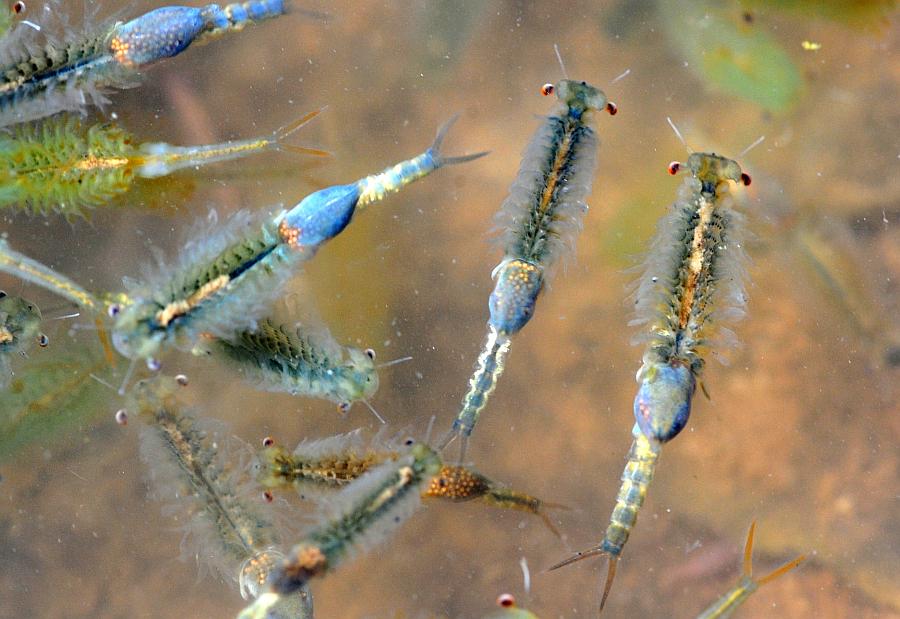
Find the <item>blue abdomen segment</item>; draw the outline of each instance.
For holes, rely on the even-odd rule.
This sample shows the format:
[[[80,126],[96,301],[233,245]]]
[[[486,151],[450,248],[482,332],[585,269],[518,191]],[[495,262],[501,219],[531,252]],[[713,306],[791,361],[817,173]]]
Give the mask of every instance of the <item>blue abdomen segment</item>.
[[[259,21],[284,14],[284,0],[251,0],[246,2],[229,4],[222,9],[216,4],[206,5],[202,10],[205,21],[211,30],[241,29],[246,23]]]
[[[516,259],[501,263],[496,272],[496,283],[489,299],[490,320],[489,324],[500,332],[508,335],[515,334],[525,326],[533,315],[536,302],[542,288],[543,273],[541,268],[527,261]]]
[[[696,380],[690,368],[681,363],[645,362],[638,374],[639,388],[634,401],[634,416],[641,431],[646,437],[662,442],[667,442],[676,436],[684,427],[689,419],[692,399],[696,386]]]
[[[128,67],[138,67],[177,55],[189,46],[207,27],[201,9],[175,6],[156,9],[116,27],[113,36],[110,40],[110,49],[117,62]]]
[[[310,194],[284,216],[278,228],[283,241],[295,247],[316,247],[340,233],[350,223],[361,193],[356,183],[348,185],[337,185]]]

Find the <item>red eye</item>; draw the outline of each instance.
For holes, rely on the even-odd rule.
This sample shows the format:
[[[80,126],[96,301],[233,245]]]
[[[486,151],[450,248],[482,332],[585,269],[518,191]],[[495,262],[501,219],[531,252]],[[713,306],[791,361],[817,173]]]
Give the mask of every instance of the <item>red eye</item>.
[[[269,448],[267,447],[272,447],[275,443],[275,442],[274,438],[268,436],[263,439],[263,446]]]
[[[515,606],[515,600],[514,596],[508,593],[505,593],[500,595],[497,599],[497,605],[504,608],[511,608]]]
[[[751,176],[746,173],[742,173],[741,176],[741,183],[745,186],[749,186],[751,183]]]
[[[677,174],[681,168],[681,164],[676,161],[672,161],[668,166],[668,173],[673,176]]]
[[[608,102],[605,109],[612,117],[612,115],[616,115],[618,110],[617,105],[612,102]]]
[[[272,503],[274,500],[274,496],[272,492],[267,490],[263,492],[263,496],[264,500],[268,503]]]
[[[26,8],[25,2],[21,1],[18,1],[13,4],[12,9],[16,14],[21,14],[25,12]]]
[[[545,96],[551,95],[555,90],[554,84],[549,83],[545,83],[541,88],[541,94]]]

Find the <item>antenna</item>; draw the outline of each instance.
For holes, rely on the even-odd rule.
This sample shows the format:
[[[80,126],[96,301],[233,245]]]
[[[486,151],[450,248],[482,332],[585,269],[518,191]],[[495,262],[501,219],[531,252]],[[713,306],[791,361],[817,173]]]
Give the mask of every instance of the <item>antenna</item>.
[[[761,134],[761,136],[743,150],[741,152],[737,157],[738,159],[742,158],[750,151],[760,144],[765,140],[765,136]]]
[[[382,424],[386,424],[385,420],[378,412],[367,400],[363,399],[362,401],[370,410],[373,414]]]
[[[557,44],[554,44],[554,49],[559,63],[564,77],[565,79],[569,79],[569,77],[564,63],[558,46]]]
[[[397,359],[379,364],[375,366],[378,369],[395,365],[406,362],[410,361],[414,358],[411,356],[406,356]]]
[[[667,116],[666,119],[669,125],[672,129],[678,138],[680,142],[684,145],[690,155],[693,151],[687,143],[680,131],[674,123],[671,118]]]
[[[610,85],[614,84],[628,76],[631,72],[631,68],[627,69],[622,73],[610,82]]]

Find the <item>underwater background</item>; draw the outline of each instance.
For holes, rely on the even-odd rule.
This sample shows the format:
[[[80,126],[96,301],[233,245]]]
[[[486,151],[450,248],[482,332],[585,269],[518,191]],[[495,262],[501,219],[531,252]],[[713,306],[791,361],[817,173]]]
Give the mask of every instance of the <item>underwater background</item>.
[[[173,175],[72,220],[3,210],[0,227],[15,247],[96,290],[115,290],[153,260],[153,247],[175,257],[201,217],[295,202],[315,189],[351,181],[422,151],[449,116],[461,114],[444,147],[448,153],[492,151],[474,163],[447,168],[370,208],[306,266],[291,288],[314,302],[339,342],[376,349],[381,361],[412,355],[413,361],[384,369],[373,404],[395,430],[423,437],[432,415],[441,433],[455,416],[484,333],[492,269],[501,256],[489,232],[540,116],[552,107],[539,88],[562,77],[552,46],[558,44],[570,77],[598,85],[618,106],[618,115],[597,114],[601,158],[577,251],[540,300],[534,319],[517,337],[504,375],[470,443],[468,458],[486,476],[570,509],[550,512],[564,538],[555,538],[535,516],[471,504],[428,503],[385,544],[312,584],[317,617],[483,617],[503,591],[543,618],[595,616],[606,563],[595,559],[547,574],[546,567],[600,539],[612,508],[630,438],[639,346],[632,346],[628,289],[657,224],[681,184],[666,173],[666,164],[687,155],[665,120],[671,116],[692,148],[734,156],[763,134],[765,141],[740,159],[754,180],[738,201],[752,232],[748,317],[733,327],[741,343],[725,365],[710,361],[687,429],[664,452],[603,614],[610,617],[694,617],[738,578],[744,535],[757,520],[755,566],[760,575],[802,552],[809,557],[801,567],[762,589],[738,611],[738,617],[900,618],[900,294],[900,107],[897,13],[892,2],[807,2],[800,0],[721,2],[427,2],[294,2],[300,10],[194,49],[148,70],[142,86],[115,94],[106,110],[144,141],[199,144],[266,134],[316,108],[329,107],[291,141],[331,151],[329,160],[274,152]],[[39,401],[62,384],[47,373],[54,367],[99,369],[116,385],[124,372],[105,369],[94,332],[72,328],[92,321],[84,316],[43,325],[52,342],[14,365],[38,421],[27,438],[0,434],[0,617],[219,617],[236,615],[243,605],[234,583],[221,581],[182,555],[180,528],[151,497],[134,425],[118,426],[113,417],[125,400],[87,378],[74,401],[56,409]],[[225,421],[234,435],[255,446],[267,435],[287,446],[364,426],[372,436],[381,424],[360,404],[343,417],[329,402],[258,391],[218,365],[174,351],[163,356],[164,371],[190,376],[182,395],[200,416]],[[51,317],[71,310],[51,293],[1,275],[2,288],[33,300]],[[98,14],[136,15],[161,3],[104,1]],[[74,27],[83,22],[81,2],[64,3]],[[525,592],[520,559],[530,567],[531,588]]]

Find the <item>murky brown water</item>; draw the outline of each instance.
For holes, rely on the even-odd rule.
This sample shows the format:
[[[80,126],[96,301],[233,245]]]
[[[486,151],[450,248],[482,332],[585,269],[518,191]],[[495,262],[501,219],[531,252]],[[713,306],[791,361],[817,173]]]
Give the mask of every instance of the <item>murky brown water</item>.
[[[727,367],[710,362],[704,380],[712,399],[698,395],[687,431],[664,448],[660,468],[622,561],[605,617],[693,617],[737,578],[745,529],[757,519],[756,566],[760,574],[803,551],[810,557],[801,568],[762,590],[741,609],[739,617],[900,617],[900,408],[897,404],[899,369],[888,354],[900,340],[897,316],[900,269],[897,23],[869,19],[861,26],[751,5],[749,23],[738,4],[715,13],[716,24],[771,36],[796,66],[801,81],[788,109],[769,109],[721,91],[671,39],[697,32],[673,32],[652,3],[469,2],[303,3],[332,15],[327,23],[294,14],[188,52],[148,72],[144,86],[116,96],[109,110],[143,140],[199,143],[266,133],[315,108],[330,106],[297,140],[335,153],[323,163],[280,153],[245,159],[151,186],[82,222],[8,215],[1,226],[16,247],[97,289],[117,289],[122,275],[138,275],[152,244],[174,255],[194,220],[215,207],[220,213],[297,201],[314,189],[352,180],[421,151],[448,116],[462,114],[447,143],[448,153],[491,149],[489,158],[439,172],[365,212],[309,264],[302,278],[339,341],[374,347],[384,360],[412,354],[414,361],[385,370],[374,404],[393,426],[422,433],[433,414],[441,432],[455,415],[484,333],[491,270],[500,257],[487,235],[540,114],[549,109],[538,88],[561,77],[552,46],[558,42],[572,76],[604,87],[621,112],[599,118],[600,164],[578,252],[539,303],[535,319],[514,341],[506,372],[472,441],[470,457],[482,473],[573,510],[555,514],[565,540],[555,539],[536,518],[469,505],[428,504],[381,550],[361,557],[313,585],[318,617],[481,617],[504,590],[544,618],[595,615],[604,562],[584,562],[550,575],[542,569],[600,538],[612,507],[633,424],[631,407],[641,350],[630,346],[625,284],[679,183],[664,172],[668,162],[686,155],[664,120],[671,115],[694,148],[735,154],[763,133],[767,139],[741,162],[754,178],[745,207],[754,233],[748,318],[735,327],[742,344]],[[41,441],[0,465],[0,617],[231,617],[243,606],[235,586],[198,573],[196,563],[179,561],[181,533],[148,495],[134,424],[122,429],[112,421],[121,400],[102,391],[92,416],[54,443]],[[188,373],[193,383],[184,393],[201,415],[220,418],[249,443],[271,434],[284,444],[377,424],[361,405],[341,419],[329,403],[255,391],[213,365],[173,352],[163,359],[167,371]],[[52,359],[73,344],[64,321],[49,325],[52,347],[32,352],[32,362]],[[0,283],[51,309],[60,305],[50,294],[2,277]],[[520,558],[531,567],[532,593],[524,593]],[[156,4],[134,1],[125,13],[136,14]],[[733,59],[752,72],[754,57]],[[803,40],[822,44],[818,51],[803,50]],[[607,87],[626,68],[632,75]]]

